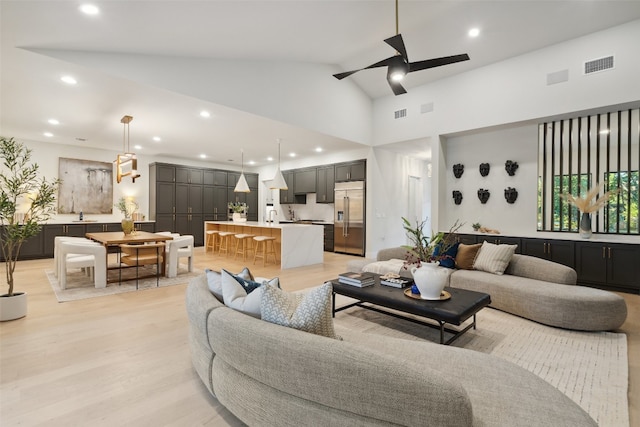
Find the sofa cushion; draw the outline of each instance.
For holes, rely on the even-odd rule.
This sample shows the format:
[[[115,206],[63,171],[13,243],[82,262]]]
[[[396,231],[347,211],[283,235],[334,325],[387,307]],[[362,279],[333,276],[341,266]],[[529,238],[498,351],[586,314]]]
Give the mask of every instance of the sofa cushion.
[[[455,260],[455,264],[456,268],[461,269],[472,270],[473,268],[474,261],[480,248],[483,244],[474,244],[470,245],[459,243],[457,254]]]
[[[224,304],[229,307],[257,318],[260,318],[260,304],[262,293],[262,288],[266,286],[273,287],[278,287],[278,279],[276,278],[270,281],[266,281],[256,287],[250,286],[253,289],[249,291],[240,282],[244,280],[223,269],[221,276],[222,293]],[[253,285],[258,282],[252,282]]]
[[[507,267],[518,245],[509,245],[503,244],[497,245],[484,241],[477,255],[473,265],[473,269],[484,271],[498,275],[502,275]]]
[[[275,287],[268,286],[263,289],[260,307],[261,315],[263,320],[280,325],[332,338],[337,338],[334,331],[331,305],[332,285],[328,282],[323,285],[303,294],[295,293],[289,293]]]
[[[435,247],[433,254],[435,257],[442,256],[442,257],[439,261],[439,265],[446,268],[451,268],[451,269],[455,268],[455,259],[458,252],[459,243],[455,243],[448,249],[442,254],[441,253],[442,245],[440,244]]]
[[[223,301],[222,288],[221,279],[222,281],[221,272],[209,269],[205,269],[205,271],[209,289],[221,302]],[[236,276],[240,277],[245,280],[249,280],[253,281],[254,277],[248,268],[244,267]]]

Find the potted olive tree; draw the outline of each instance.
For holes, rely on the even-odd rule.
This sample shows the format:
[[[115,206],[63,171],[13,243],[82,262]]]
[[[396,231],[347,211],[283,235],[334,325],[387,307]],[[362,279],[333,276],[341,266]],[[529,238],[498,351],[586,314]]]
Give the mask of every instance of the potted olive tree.
[[[12,138],[0,137],[0,241],[1,253],[5,266],[5,277],[8,288],[7,294],[0,295],[0,321],[11,320],[26,316],[26,292],[14,292],[14,274],[21,247],[26,240],[37,235],[40,231],[42,222],[47,221],[54,212],[55,195],[60,180],[47,181],[44,177],[39,177],[39,166],[35,163],[30,163],[32,151]]]

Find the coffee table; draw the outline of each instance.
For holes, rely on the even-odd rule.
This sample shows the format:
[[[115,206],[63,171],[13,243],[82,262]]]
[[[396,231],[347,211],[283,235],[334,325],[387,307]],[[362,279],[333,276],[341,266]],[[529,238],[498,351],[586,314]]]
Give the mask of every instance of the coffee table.
[[[341,283],[337,279],[331,280],[333,288],[332,313],[335,318],[335,313],[356,306],[410,321],[440,330],[440,344],[448,345],[452,343],[471,328],[476,329],[476,314],[492,302],[489,294],[462,289],[452,288],[445,288],[451,295],[450,299],[442,301],[419,300],[406,296],[403,289],[381,285],[379,275],[375,275],[375,284],[364,288]],[[336,309],[335,302],[337,294],[353,298],[359,301]],[[458,326],[473,316],[472,323],[459,330],[446,327],[447,324]],[[436,321],[438,325],[403,315],[402,313],[411,314]],[[454,335],[445,341],[444,336],[445,331]],[[392,312],[384,309],[394,310],[401,313]]]

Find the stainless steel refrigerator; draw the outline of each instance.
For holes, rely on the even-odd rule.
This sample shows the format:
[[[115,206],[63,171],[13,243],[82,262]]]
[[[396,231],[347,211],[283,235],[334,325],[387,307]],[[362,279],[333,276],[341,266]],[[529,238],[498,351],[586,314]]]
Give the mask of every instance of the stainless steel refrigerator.
[[[365,185],[364,181],[353,181],[351,182],[340,182],[335,184],[335,203],[334,226],[334,251],[338,252],[364,256],[365,244]]]

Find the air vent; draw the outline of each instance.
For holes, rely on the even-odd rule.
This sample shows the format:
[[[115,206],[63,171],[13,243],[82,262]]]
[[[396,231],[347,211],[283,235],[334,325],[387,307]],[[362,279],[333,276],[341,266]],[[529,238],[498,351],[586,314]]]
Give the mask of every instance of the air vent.
[[[395,119],[403,118],[407,116],[406,115],[407,111],[405,107],[405,109],[398,110],[394,112],[394,115]]]
[[[608,70],[614,68],[614,55],[596,59],[584,62],[584,75],[603,71]]]

